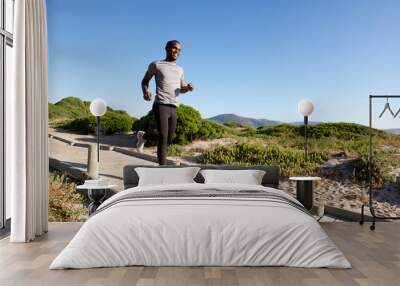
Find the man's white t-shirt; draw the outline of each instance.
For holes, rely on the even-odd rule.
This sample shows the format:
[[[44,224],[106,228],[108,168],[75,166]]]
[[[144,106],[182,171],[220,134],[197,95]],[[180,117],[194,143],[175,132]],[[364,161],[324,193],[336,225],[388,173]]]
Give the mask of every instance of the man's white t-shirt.
[[[148,71],[150,74],[155,76],[156,86],[156,96],[155,101],[162,104],[171,104],[179,107],[179,102],[177,98],[180,93],[181,82],[184,78],[184,72],[182,67],[178,65],[174,62],[170,62],[162,60],[151,62],[148,68]]]

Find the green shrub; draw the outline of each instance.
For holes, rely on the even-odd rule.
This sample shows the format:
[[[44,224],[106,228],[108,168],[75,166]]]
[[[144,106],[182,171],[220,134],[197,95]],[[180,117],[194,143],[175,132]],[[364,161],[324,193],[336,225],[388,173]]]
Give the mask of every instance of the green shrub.
[[[392,163],[388,161],[390,157],[388,152],[383,152],[379,150],[375,150],[373,155],[372,174],[372,184],[375,186],[380,186],[391,181],[391,178],[389,174],[389,167]],[[369,166],[368,155],[364,154],[356,159],[354,163],[354,176],[355,180],[361,182],[365,183],[369,182]]]
[[[186,144],[191,141],[195,139],[202,125],[201,117],[199,112],[191,107],[182,104],[176,109],[177,117],[177,125],[173,142],[175,144]],[[153,111],[149,111],[147,115],[134,122],[132,127],[133,131],[144,130],[147,134],[148,140],[145,145],[157,145],[157,130],[154,116]]]
[[[177,126],[174,141],[175,144],[186,144],[193,141],[196,137],[196,135],[200,129],[202,125],[201,116],[199,112],[193,108],[189,106],[181,104],[176,110],[177,116]]]
[[[127,111],[123,110],[113,110],[113,112],[118,114],[125,115],[131,118],[132,122],[132,123],[137,120],[137,118],[129,115]]]
[[[183,145],[198,139],[203,139],[203,140],[220,138],[227,135],[231,135],[236,133],[233,129],[211,120],[201,119],[200,113],[196,110],[189,106],[181,104],[177,109],[177,126],[173,143]],[[132,128],[133,131],[144,130],[147,135],[147,139],[146,145],[157,145],[157,130],[154,115],[151,110],[147,115],[142,117],[134,122]]]
[[[250,127],[245,125],[244,125],[238,122],[232,121],[226,121],[228,122],[223,122],[222,124],[228,127],[233,128],[239,128]]]
[[[79,98],[75,97],[66,97],[54,104],[54,105],[60,113],[62,113],[61,117],[69,118],[71,119],[83,117],[90,115],[89,106],[88,108],[88,103],[83,101]]]
[[[318,124],[309,126],[308,131],[310,138],[316,138],[316,139],[329,137],[330,138],[334,137],[338,139],[347,140],[357,139],[361,137],[365,137],[369,135],[369,127],[353,123],[322,123]],[[371,129],[374,135],[384,135],[383,131],[375,129]],[[301,131],[302,135],[304,131],[302,126]]]
[[[199,130],[195,135],[195,139],[213,139],[220,138],[227,134],[228,132],[228,128],[220,124],[210,120],[204,119],[201,122],[201,126]]]
[[[153,111],[149,111],[146,115],[137,120],[133,122],[132,129],[133,131],[137,131],[141,130],[146,132],[146,145],[148,146],[152,146],[157,145],[157,134],[158,134],[156,125],[155,118]]]
[[[83,205],[83,198],[80,194],[76,192],[76,185],[73,183],[69,183],[65,181],[65,175],[55,175],[51,174],[49,177],[49,208],[48,213],[49,221],[82,221],[86,213],[86,209]]]
[[[278,165],[280,168],[283,176],[298,175],[307,173],[312,173],[316,167],[328,159],[328,155],[320,152],[310,152],[307,163],[304,158],[304,153],[302,150],[279,147],[274,145],[268,146],[264,146],[260,144],[241,143],[229,146],[223,146],[207,152],[200,157],[200,163],[207,164],[227,164],[250,165]]]
[[[48,102],[48,107],[49,125],[56,128],[60,127],[64,128],[68,127],[74,130],[86,133],[91,133],[95,131],[92,125],[93,121],[92,115],[90,111],[90,101],[83,101],[79,98],[75,97],[66,97],[54,104]],[[124,110],[115,110],[107,105],[107,113],[102,117],[101,121],[108,135],[117,132],[125,132],[130,130],[133,122],[138,119],[132,117]],[[108,116],[110,119],[103,119]],[[128,123],[130,127],[127,127]]]
[[[369,180],[369,167],[368,156],[362,156],[358,158],[357,158],[354,163],[354,179],[357,181],[367,183]],[[372,180],[373,178],[373,184],[381,184],[382,182],[381,177],[381,173],[379,168],[378,165],[374,164],[373,167]]]
[[[51,103],[48,103],[48,116],[49,120],[53,120],[59,118],[65,119],[64,120],[68,118],[64,113],[63,109],[61,107]]]
[[[68,122],[61,126],[62,128],[79,132],[86,134],[94,133],[96,128],[96,120],[94,116],[87,116],[89,117],[78,118],[69,122]]]
[[[278,124],[280,125],[257,128],[257,134],[260,134],[270,136],[278,136],[293,137],[301,135],[298,126],[287,124]]]
[[[182,146],[174,144],[173,144],[169,146],[168,145],[167,151],[167,155],[170,156],[176,156],[174,157],[182,156],[183,150]]]
[[[101,130],[104,134],[109,135],[116,133],[126,132],[130,131],[133,121],[131,117],[127,115],[121,113],[117,113],[113,111],[107,111],[100,119],[100,126]],[[96,125],[96,118],[92,115],[82,118],[78,118],[67,123],[62,126],[63,128],[84,133],[87,134],[91,133],[95,133]]]
[[[257,135],[257,129],[254,128],[250,126],[246,126],[248,127],[244,127],[241,131],[240,135],[242,136],[249,137],[253,137]]]
[[[110,135],[110,134],[126,132],[130,131],[132,126],[133,122],[132,118],[127,114],[114,112],[107,112],[101,117],[100,122],[101,126],[104,133],[105,134]]]
[[[343,140],[347,140],[358,139],[369,135],[369,127],[353,123],[321,123],[317,124],[308,126],[307,130],[309,138],[319,139],[326,138],[335,138]],[[289,124],[278,124],[280,125],[258,128],[257,130],[257,134],[265,135],[270,136],[277,136],[291,137],[304,136],[304,125],[297,126]],[[372,129],[373,135],[385,136],[385,132],[377,129]]]

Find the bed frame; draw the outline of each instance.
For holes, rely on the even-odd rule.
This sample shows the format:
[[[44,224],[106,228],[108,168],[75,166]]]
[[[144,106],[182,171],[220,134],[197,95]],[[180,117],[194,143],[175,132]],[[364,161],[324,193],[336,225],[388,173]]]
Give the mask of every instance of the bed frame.
[[[250,169],[257,170],[262,170],[266,171],[266,172],[262,180],[262,185],[267,187],[278,188],[279,184],[279,178],[280,170],[278,166],[247,166],[225,165],[196,165],[196,167],[200,167],[202,170],[207,169],[230,170],[246,170]],[[126,165],[123,169],[123,177],[124,189],[135,187],[138,185],[139,178],[135,170],[136,167],[157,168],[182,168],[188,166],[165,165],[161,166],[143,165]],[[204,179],[202,175],[198,173],[194,180],[199,183],[204,183]]]

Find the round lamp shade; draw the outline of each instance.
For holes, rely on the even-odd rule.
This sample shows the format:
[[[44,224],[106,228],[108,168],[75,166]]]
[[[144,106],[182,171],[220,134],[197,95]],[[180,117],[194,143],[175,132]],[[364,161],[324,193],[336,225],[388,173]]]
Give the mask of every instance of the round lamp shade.
[[[90,105],[90,109],[91,113],[95,116],[101,116],[105,114],[107,110],[106,104],[103,100],[99,99],[96,99],[92,101]]]
[[[298,109],[299,113],[303,115],[304,116],[308,116],[312,113],[314,109],[314,105],[310,101],[306,100],[301,100],[298,104]]]

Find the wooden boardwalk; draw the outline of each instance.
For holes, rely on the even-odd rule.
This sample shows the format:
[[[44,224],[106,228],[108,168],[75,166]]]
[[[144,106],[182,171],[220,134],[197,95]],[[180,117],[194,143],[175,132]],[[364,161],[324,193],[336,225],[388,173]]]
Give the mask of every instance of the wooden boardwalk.
[[[396,286],[400,285],[400,223],[390,222],[378,223],[376,231],[369,231],[368,224],[361,226],[357,223],[337,222],[333,223],[322,223],[323,227],[353,265],[353,269],[315,269],[280,267],[132,267],[107,268],[79,270],[48,270],[49,265],[58,253],[63,249],[80,227],[82,223],[50,223],[49,233],[31,243],[23,244],[10,244],[7,238],[0,241],[0,285],[7,286],[30,285],[28,286],[43,285],[71,286],[78,285],[106,285],[169,286],[190,285],[209,286],[214,285],[239,286],[286,285],[290,286],[323,285],[359,285]]]

